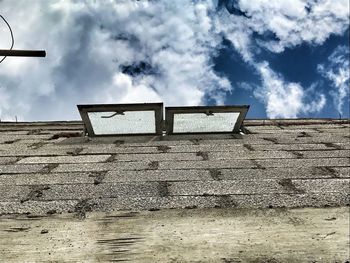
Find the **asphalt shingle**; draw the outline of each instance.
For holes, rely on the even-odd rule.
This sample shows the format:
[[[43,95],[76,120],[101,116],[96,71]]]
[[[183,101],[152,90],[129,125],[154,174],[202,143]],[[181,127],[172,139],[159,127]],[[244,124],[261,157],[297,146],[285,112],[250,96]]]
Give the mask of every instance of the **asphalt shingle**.
[[[245,135],[176,135],[163,137],[155,136],[121,136],[85,138],[80,136],[82,129],[81,122],[29,123],[0,123],[0,214],[13,213],[46,213],[51,210],[75,212],[84,203],[90,210],[111,211],[121,209],[151,209],[185,207],[189,208],[200,207],[267,207],[336,206],[348,204],[350,155],[349,120],[246,120],[245,124],[249,133]]]
[[[20,164],[25,164],[44,163],[76,163],[74,164],[81,163],[98,163],[107,161],[111,156],[112,155],[82,155],[78,156],[63,156],[43,157],[30,157],[24,158],[17,162]]]

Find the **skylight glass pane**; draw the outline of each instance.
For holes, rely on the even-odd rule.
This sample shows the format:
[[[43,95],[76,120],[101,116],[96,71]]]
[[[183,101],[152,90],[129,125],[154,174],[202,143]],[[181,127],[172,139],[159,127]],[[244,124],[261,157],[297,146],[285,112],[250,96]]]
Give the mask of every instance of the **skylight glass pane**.
[[[90,120],[93,130],[96,135],[115,134],[141,134],[154,133],[156,132],[155,117],[155,111],[124,111],[123,114],[117,114],[113,112],[88,112],[88,116]]]
[[[184,133],[217,132],[232,132],[240,113],[238,112],[221,112],[219,113],[212,113],[212,115],[208,115],[204,113],[189,113],[177,114],[179,113],[174,114],[173,133]]]

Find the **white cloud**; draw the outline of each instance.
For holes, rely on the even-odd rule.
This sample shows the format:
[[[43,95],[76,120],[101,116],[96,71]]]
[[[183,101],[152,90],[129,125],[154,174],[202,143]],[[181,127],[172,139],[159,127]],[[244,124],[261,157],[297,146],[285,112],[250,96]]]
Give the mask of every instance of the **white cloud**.
[[[240,0],[240,5],[241,9],[251,16],[251,19],[246,19],[246,26],[258,33],[262,35],[268,33],[275,34],[276,40],[262,40],[257,43],[273,52],[281,52],[288,48],[293,47],[305,42],[306,43],[318,45],[322,44],[330,35],[334,34],[338,35],[342,34],[348,29],[349,23],[349,1],[347,0],[262,0]]]
[[[110,89],[106,90],[107,94],[104,96],[107,98],[106,103],[114,103],[117,96],[120,91],[123,91],[123,95],[121,100],[118,102],[123,103],[128,103],[132,102],[136,103],[153,102],[162,102],[162,100],[158,94],[153,90],[146,85],[141,84],[135,85],[132,79],[129,75],[121,73],[116,73],[113,78],[113,84]]]
[[[4,116],[2,118],[5,119],[9,119],[12,117],[8,116],[7,116],[2,112],[9,109],[10,107],[9,98],[6,91],[5,93],[5,91],[4,87],[0,86],[0,106],[1,104],[0,111],[0,116]],[[1,120],[1,117],[0,119]]]
[[[304,43],[319,45],[328,39],[330,35],[334,34],[339,35],[343,34],[349,27],[349,0],[253,0],[238,0],[240,9],[246,13],[249,18],[236,15],[230,15],[226,10],[222,10],[216,21],[217,27],[241,54],[246,61],[254,61],[254,55],[258,50],[255,44],[274,52],[278,53],[282,52],[287,48],[291,48]],[[253,41],[252,35],[254,33],[259,36],[257,40]],[[275,39],[271,40],[272,35]]]
[[[263,84],[262,88],[255,91],[256,96],[266,103],[266,109],[268,117],[273,118],[296,118],[301,114],[308,114],[320,111],[324,107],[326,100],[324,95],[312,92],[312,89],[305,91],[299,83],[289,83],[284,80],[283,77],[271,70],[267,62],[264,62],[257,65],[257,70],[260,72]],[[310,97],[309,91],[310,93],[311,91],[314,99],[311,102],[307,101]]]
[[[328,58],[328,65],[320,64],[318,66],[318,71],[327,79],[332,83],[333,89],[330,94],[333,98],[334,105],[340,114],[343,114],[343,107],[345,99],[349,97],[349,81],[350,77],[349,66],[349,51],[348,47],[344,46],[338,46],[334,51]]]
[[[241,83],[237,83],[237,86],[242,89],[248,91],[252,92],[253,91],[257,88],[257,86],[253,84],[246,82],[239,82]]]
[[[64,119],[78,116],[74,106],[79,103],[103,103],[163,101],[168,105],[196,105],[204,103],[204,96],[209,96],[219,103],[223,103],[225,92],[232,88],[226,77],[218,76],[214,71],[211,59],[221,41],[221,37],[213,33],[213,24],[209,12],[215,8],[211,1],[199,1],[193,2],[185,0],[169,1],[132,1],[128,0],[114,1],[87,1],[40,0],[34,1],[20,0],[16,1],[6,0],[0,3],[2,13],[12,25],[16,40],[16,48],[38,49],[46,49],[48,55],[46,59],[9,58],[0,65],[0,84],[4,87],[1,91],[7,95],[1,98],[12,104],[10,108],[0,105],[2,115],[20,115],[22,119]],[[139,73],[126,75],[123,71],[127,66]],[[142,63],[149,68],[149,72],[143,72],[137,67]],[[7,29],[0,26],[0,35],[8,35]],[[7,46],[9,41],[1,37],[0,46]]]
[[[240,54],[244,60],[248,63],[254,60],[253,56],[253,52],[252,35],[254,31],[247,26],[247,19],[241,16],[231,15],[225,10],[222,10],[215,19],[215,29],[218,34],[223,34],[225,38],[231,42],[233,46]]]
[[[256,60],[255,56],[262,47],[274,52],[279,52],[302,43],[321,44],[332,34],[342,34],[347,28],[349,15],[348,0],[239,0],[238,5],[250,18],[230,14],[225,9],[217,10],[217,0],[140,1],[126,0],[112,1],[74,0],[38,0],[34,1],[20,0],[2,0],[0,4],[1,12],[12,25],[16,40],[15,48],[38,49],[46,49],[48,56],[44,58],[9,58],[0,65],[0,117],[4,119],[17,115],[23,120],[48,119],[54,120],[79,118],[74,105],[81,103],[107,103],[164,101],[166,105],[201,105],[208,96],[219,104],[224,104],[226,92],[233,90],[228,79],[216,73],[213,68],[212,60],[221,45],[223,36],[229,40],[245,61],[255,68],[262,78],[263,86],[255,91],[266,104],[268,116],[298,116],[304,112],[316,112],[322,104],[321,97],[315,104],[306,98],[312,93],[295,83],[288,83],[270,68]],[[0,37],[0,47],[8,47],[10,38]],[[0,36],[8,35],[7,27],[0,25]],[[276,35],[276,40],[265,39],[265,34]],[[260,41],[254,40],[255,35],[260,35]]]
[[[333,34],[340,35],[345,32],[349,25],[349,4],[348,0],[265,0],[237,0],[240,9],[249,17],[229,14],[225,9],[221,10],[215,21],[217,30],[224,34],[225,38],[229,40],[245,61],[256,69],[262,80],[263,86],[255,89],[256,96],[265,103],[268,117],[273,118],[279,117],[294,118],[307,113],[319,112],[325,104],[325,96],[318,93],[316,101],[311,100],[316,92],[301,86],[301,84],[286,81],[269,67],[266,63],[257,61],[256,56],[260,51],[259,47],[264,48],[272,52],[278,53],[282,52],[287,48],[292,48],[303,43],[315,45],[321,45]],[[342,98],[347,95],[340,88]]]

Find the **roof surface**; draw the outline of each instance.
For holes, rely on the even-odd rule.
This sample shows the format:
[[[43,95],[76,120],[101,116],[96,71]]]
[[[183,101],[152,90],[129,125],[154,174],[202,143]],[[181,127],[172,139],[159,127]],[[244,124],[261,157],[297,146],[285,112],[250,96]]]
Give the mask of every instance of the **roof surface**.
[[[155,210],[165,208],[198,208],[226,207],[249,208],[280,207],[316,207],[348,205],[350,154],[350,120],[296,120],[245,120],[246,135],[196,135],[125,137],[100,137],[88,138],[82,136],[82,122],[0,123],[0,214],[37,214],[74,212],[83,218],[88,211],[139,210]]]

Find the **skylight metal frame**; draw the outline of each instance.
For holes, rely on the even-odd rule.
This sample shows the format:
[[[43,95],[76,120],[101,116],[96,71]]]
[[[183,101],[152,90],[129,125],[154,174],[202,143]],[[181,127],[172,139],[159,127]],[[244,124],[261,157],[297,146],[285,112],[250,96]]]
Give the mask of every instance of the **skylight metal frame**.
[[[239,133],[243,122],[249,109],[249,105],[229,105],[225,106],[198,106],[194,107],[190,106],[186,107],[165,107],[165,113],[166,119],[165,117],[166,127],[166,134],[205,134],[218,133],[222,134],[233,133]],[[191,132],[177,133],[179,132],[174,133],[174,114],[199,113],[203,113],[205,114],[209,112],[212,113],[221,113],[230,112],[239,113],[239,115],[232,131],[222,132],[212,131],[214,132]]]
[[[101,136],[113,136],[136,135],[162,135],[163,129],[163,103],[145,103],[141,104],[91,104],[77,105],[80,115],[84,124],[85,131],[87,132],[90,137]],[[122,112],[125,111],[155,111],[155,133],[129,133],[123,134],[125,133],[117,134],[95,134],[90,119],[88,115],[89,112]]]

